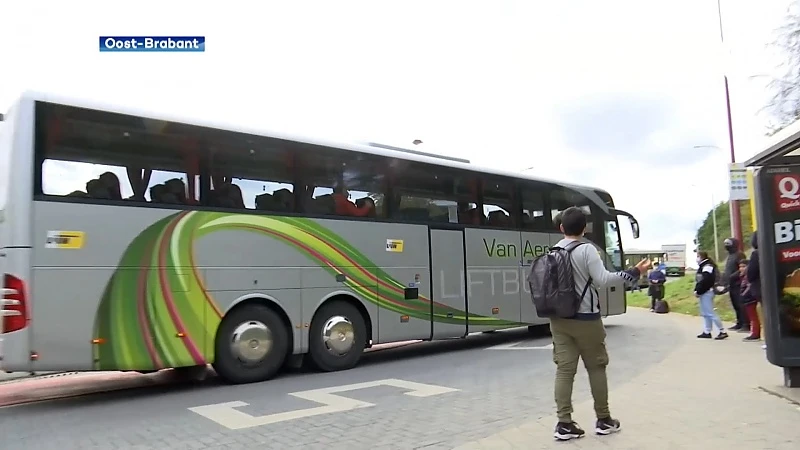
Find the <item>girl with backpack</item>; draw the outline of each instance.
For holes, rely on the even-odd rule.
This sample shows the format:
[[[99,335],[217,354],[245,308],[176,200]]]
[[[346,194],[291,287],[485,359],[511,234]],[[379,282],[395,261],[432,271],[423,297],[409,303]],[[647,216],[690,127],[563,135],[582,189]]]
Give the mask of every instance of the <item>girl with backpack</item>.
[[[722,340],[727,338],[728,336],[719,317],[714,310],[714,304],[715,288],[718,271],[716,265],[709,257],[708,253],[700,250],[697,254],[697,261],[699,266],[697,272],[694,293],[699,300],[700,315],[704,318],[703,328],[703,332],[696,337],[702,339],[712,339],[712,326],[716,326],[720,333],[713,339],[718,340]]]

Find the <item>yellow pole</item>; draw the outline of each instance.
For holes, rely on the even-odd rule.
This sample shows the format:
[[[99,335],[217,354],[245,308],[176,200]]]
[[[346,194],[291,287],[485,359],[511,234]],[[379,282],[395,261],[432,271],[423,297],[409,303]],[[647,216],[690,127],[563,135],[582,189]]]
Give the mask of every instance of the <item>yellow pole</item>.
[[[757,227],[755,202],[756,202],[754,187],[754,177],[752,169],[748,169],[746,173],[746,179],[751,215],[752,231],[756,231]]]

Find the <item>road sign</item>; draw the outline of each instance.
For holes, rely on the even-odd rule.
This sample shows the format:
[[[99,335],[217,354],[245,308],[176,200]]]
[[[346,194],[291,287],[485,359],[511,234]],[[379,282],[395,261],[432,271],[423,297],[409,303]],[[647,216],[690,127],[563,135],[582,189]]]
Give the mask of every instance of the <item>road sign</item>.
[[[730,200],[748,200],[750,196],[749,195],[747,181],[747,169],[743,163],[729,163],[729,195]]]

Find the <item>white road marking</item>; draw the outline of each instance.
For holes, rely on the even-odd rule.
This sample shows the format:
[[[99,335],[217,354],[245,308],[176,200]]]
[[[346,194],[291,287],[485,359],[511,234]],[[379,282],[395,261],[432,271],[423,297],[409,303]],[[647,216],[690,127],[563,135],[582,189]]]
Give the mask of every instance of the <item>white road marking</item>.
[[[552,343],[546,345],[538,346],[518,346],[526,341],[521,341],[508,344],[501,344],[486,348],[485,350],[550,350],[554,348]]]
[[[396,379],[381,380],[291,393],[289,395],[319,403],[325,406],[320,406],[260,416],[255,416],[233,409],[250,405],[242,401],[237,401],[207,405],[187,409],[232,430],[244,429],[314,416],[375,406],[375,404],[345,397],[334,394],[338,393],[380,386],[389,386],[410,390],[403,394],[414,397],[428,397],[458,391],[458,389],[435,385],[419,383]]]

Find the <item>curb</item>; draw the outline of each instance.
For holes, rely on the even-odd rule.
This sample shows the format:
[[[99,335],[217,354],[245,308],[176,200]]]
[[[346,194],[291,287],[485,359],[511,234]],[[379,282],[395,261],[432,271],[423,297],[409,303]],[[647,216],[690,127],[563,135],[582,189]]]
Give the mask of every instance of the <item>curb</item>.
[[[33,380],[46,379],[79,375],[83,372],[72,372],[52,372],[36,373],[17,376],[11,375],[7,379],[3,379],[4,374],[0,374],[0,385],[4,385]]]
[[[774,388],[770,388],[763,386],[759,386],[758,389],[768,394],[782,399],[799,407],[800,407],[800,396],[796,396],[799,394],[789,395],[779,392],[779,390]],[[793,389],[791,388],[785,388],[788,389]]]
[[[123,372],[92,371],[88,372],[65,372],[22,378],[5,383],[0,383],[0,408],[10,407],[19,405],[72,398],[90,394],[110,392],[160,383],[161,380]]]
[[[379,351],[384,350],[388,350],[390,349],[404,347],[413,344],[423,342],[422,340],[413,340],[411,341],[404,341],[382,344],[378,344],[374,345],[365,351],[365,354]]]

